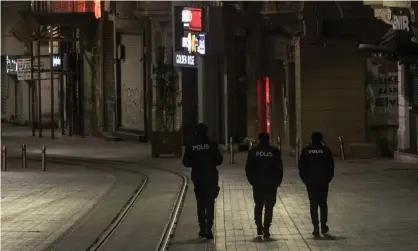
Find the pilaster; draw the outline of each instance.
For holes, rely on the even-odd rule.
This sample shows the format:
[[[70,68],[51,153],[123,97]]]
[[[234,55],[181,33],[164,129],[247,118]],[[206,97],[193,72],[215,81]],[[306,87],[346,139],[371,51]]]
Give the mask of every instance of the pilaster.
[[[409,119],[409,103],[406,95],[405,88],[406,90],[405,68],[403,64],[398,64],[398,117],[399,125],[397,134],[398,136],[398,149],[409,149],[410,145],[410,132],[409,127],[410,123]]]

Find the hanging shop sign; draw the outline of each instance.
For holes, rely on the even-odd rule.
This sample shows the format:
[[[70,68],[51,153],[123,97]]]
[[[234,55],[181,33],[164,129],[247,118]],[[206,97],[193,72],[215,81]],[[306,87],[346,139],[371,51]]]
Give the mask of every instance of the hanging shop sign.
[[[195,31],[201,31],[203,30],[202,19],[202,9],[196,8],[190,8],[184,7],[181,13],[181,20],[183,24],[183,28],[186,30]]]
[[[175,58],[174,59],[175,65],[181,67],[185,67],[196,68],[196,56],[192,54],[188,54],[183,52],[175,52],[174,55]]]
[[[12,75],[16,75],[17,73],[17,62],[18,56],[7,55],[5,58],[6,73]]]
[[[182,47],[186,49],[188,52],[189,53],[198,53],[202,55],[204,55],[206,51],[205,48],[205,34],[194,34],[190,32],[188,32],[187,36],[182,38]]]

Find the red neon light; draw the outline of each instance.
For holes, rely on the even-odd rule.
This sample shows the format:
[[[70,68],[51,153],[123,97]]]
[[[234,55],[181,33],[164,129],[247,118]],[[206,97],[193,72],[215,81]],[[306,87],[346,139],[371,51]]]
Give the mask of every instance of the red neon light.
[[[269,120],[270,114],[269,108],[270,106],[270,99],[269,95],[270,89],[269,77],[266,77],[265,80],[265,97],[266,101],[265,105],[266,109],[266,129],[267,133],[270,133],[270,118]]]
[[[202,9],[196,8],[188,8],[188,9],[191,13],[192,18],[190,22],[189,23],[189,27],[188,29],[192,31],[202,31]]]
[[[265,108],[264,97],[265,93],[264,88],[264,84],[262,80],[257,80],[256,92],[257,96],[257,117],[259,118],[257,124],[257,130],[264,130],[265,124],[264,126],[265,120],[264,114]]]
[[[52,12],[59,13],[74,13],[74,12],[78,13],[91,12],[95,12],[96,5],[95,1],[78,0],[74,1],[72,0],[69,0],[65,1],[52,1]]]
[[[94,0],[95,5],[94,9],[95,8],[94,10],[96,19],[102,18],[101,17],[101,0]]]

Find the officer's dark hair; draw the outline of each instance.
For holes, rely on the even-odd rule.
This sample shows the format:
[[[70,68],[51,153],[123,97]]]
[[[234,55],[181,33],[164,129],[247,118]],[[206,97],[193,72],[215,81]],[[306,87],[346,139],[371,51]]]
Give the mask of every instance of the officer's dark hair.
[[[313,132],[311,136],[312,143],[321,143],[323,141],[323,137],[322,133],[318,132]]]
[[[207,136],[207,127],[204,123],[200,123],[196,125],[196,135],[199,136]]]
[[[265,132],[260,133],[258,136],[260,144],[261,143],[269,143],[269,134]]]

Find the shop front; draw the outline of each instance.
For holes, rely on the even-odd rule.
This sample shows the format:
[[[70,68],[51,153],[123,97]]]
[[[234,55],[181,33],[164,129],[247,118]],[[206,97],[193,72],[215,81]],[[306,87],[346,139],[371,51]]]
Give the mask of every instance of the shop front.
[[[206,53],[206,35],[204,31],[204,27],[205,21],[203,17],[204,8],[192,8],[180,6],[174,6],[174,29],[175,33],[174,40],[174,44],[173,61],[179,72],[181,77],[180,82],[181,87],[182,107],[181,129],[183,136],[183,143],[190,141],[193,135],[195,125],[202,120],[202,105],[199,105],[202,99],[200,90],[202,84],[199,80],[199,72],[202,74],[203,58]]]

